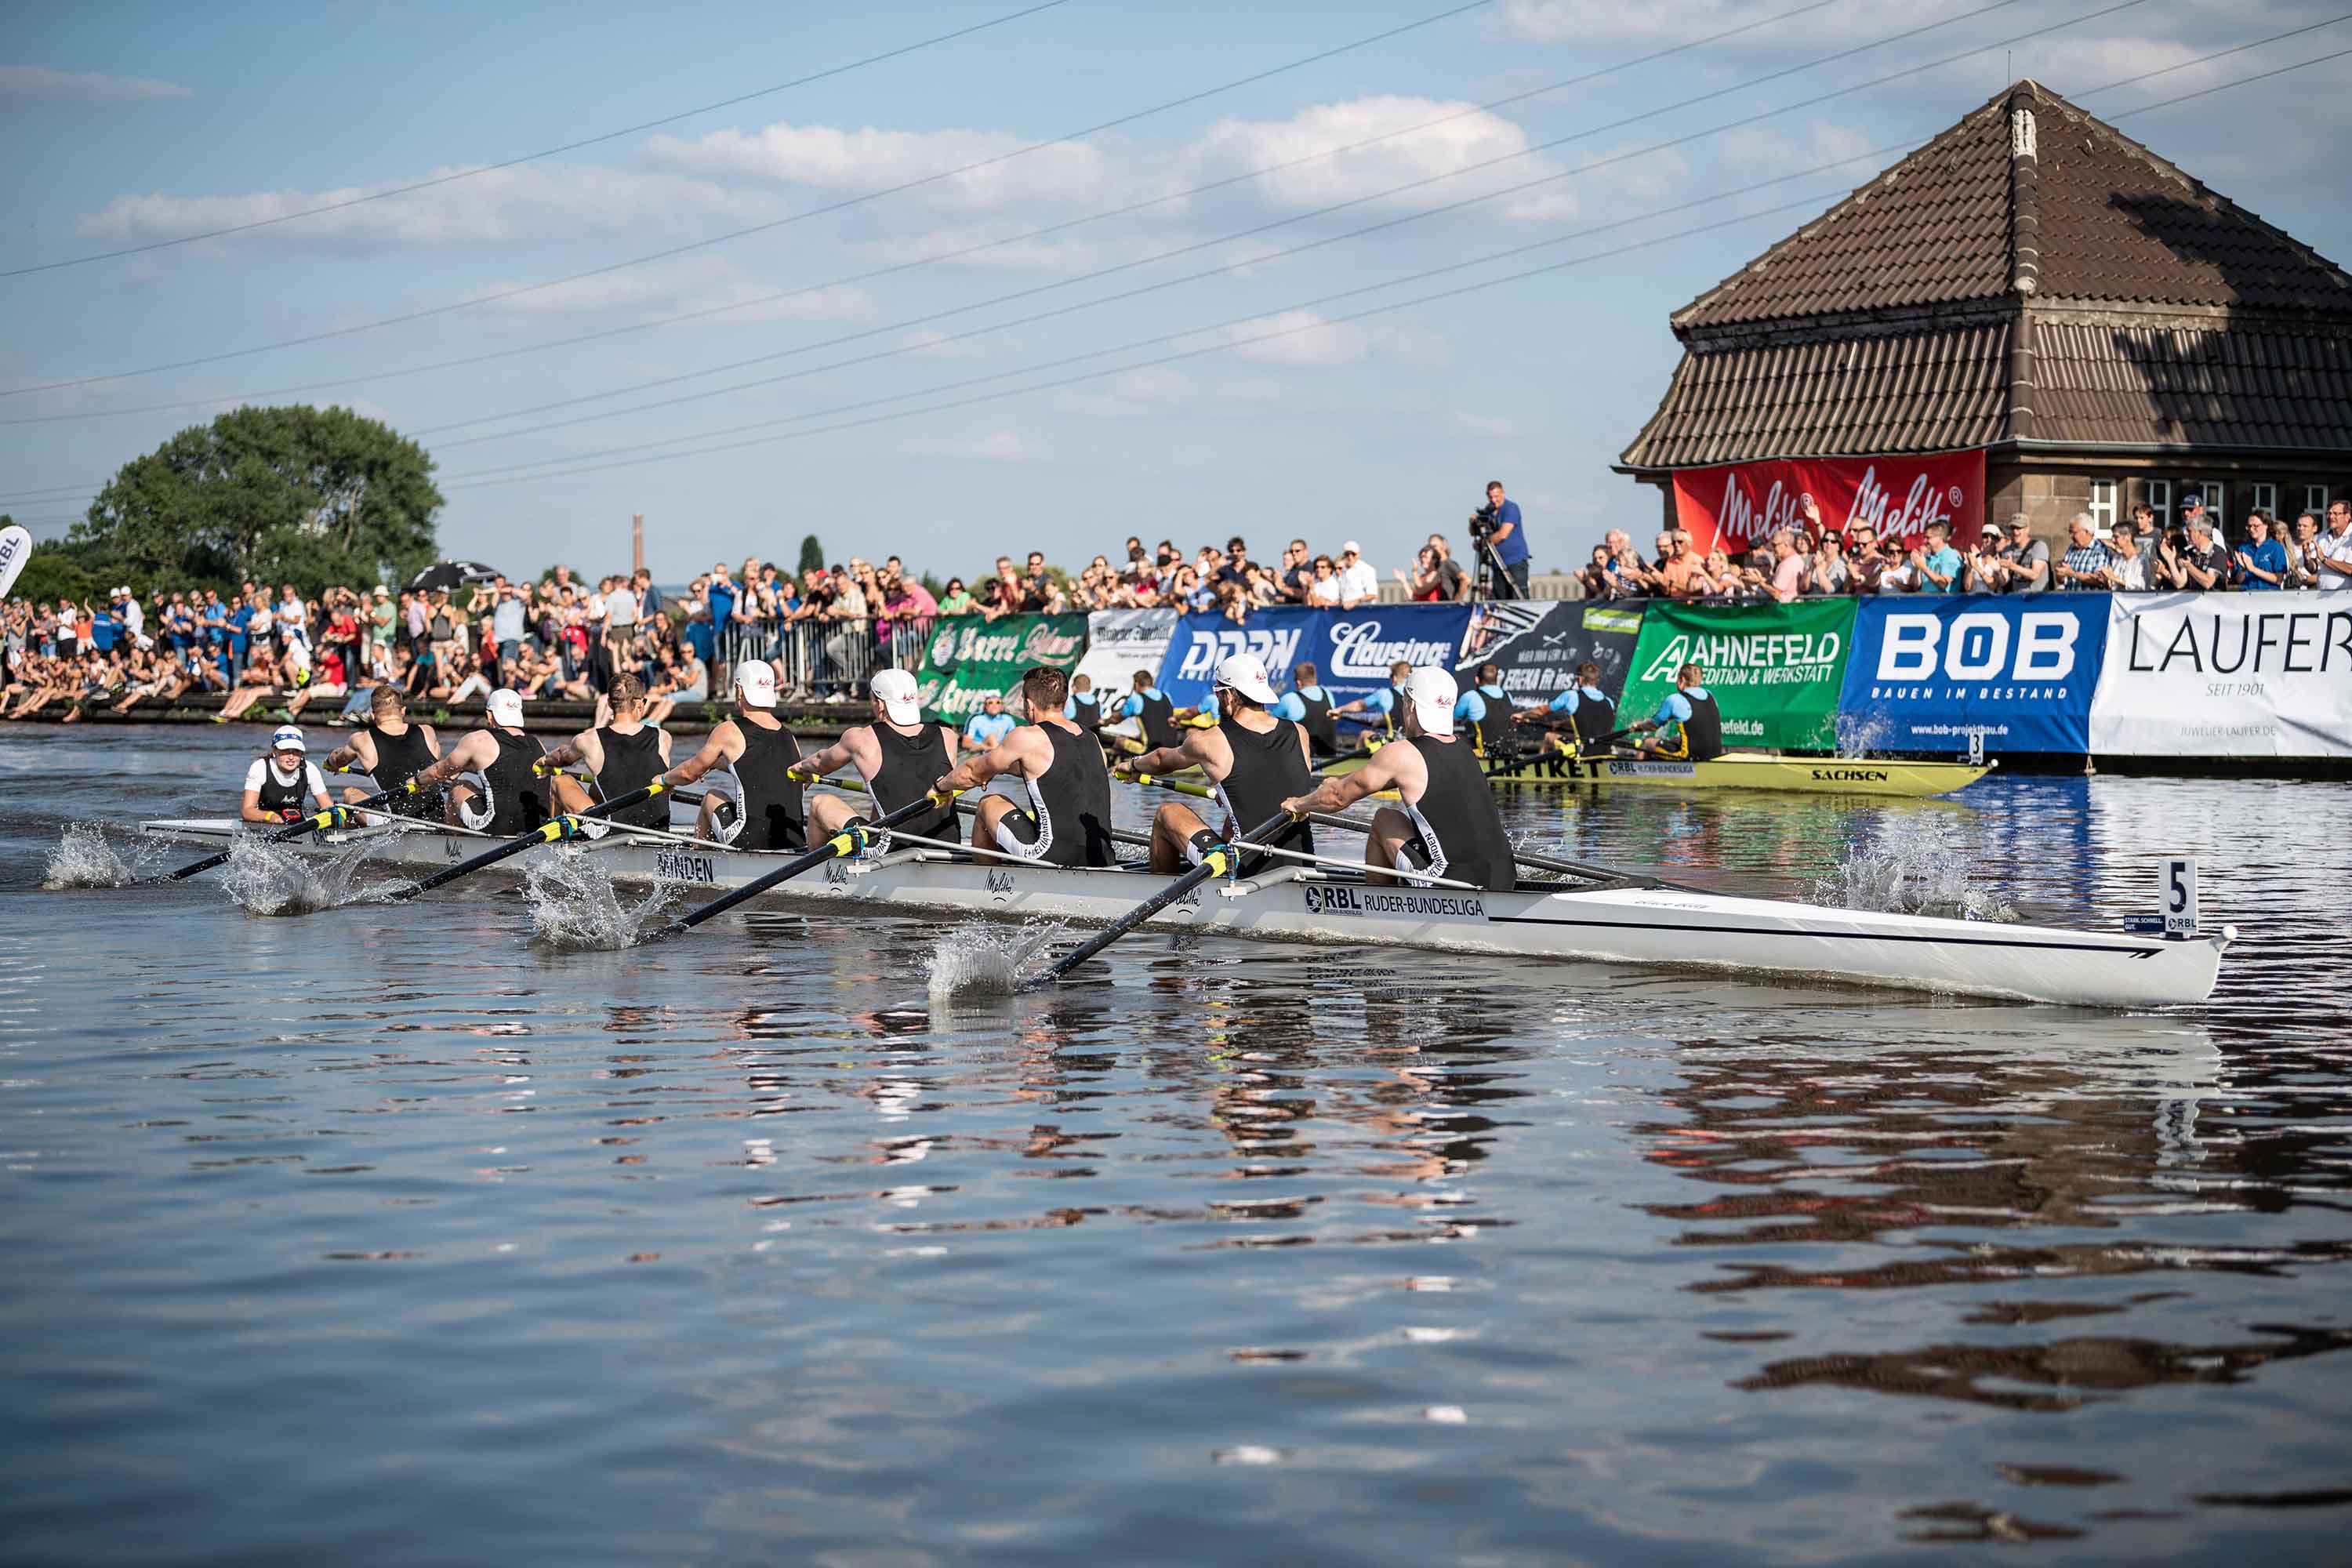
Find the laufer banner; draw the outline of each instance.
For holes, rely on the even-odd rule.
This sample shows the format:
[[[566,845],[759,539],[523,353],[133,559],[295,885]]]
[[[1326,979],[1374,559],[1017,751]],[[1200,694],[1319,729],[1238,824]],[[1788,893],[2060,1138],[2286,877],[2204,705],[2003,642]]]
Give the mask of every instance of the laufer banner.
[[[1589,660],[1601,667],[1600,689],[1613,699],[1627,681],[1644,612],[1639,601],[1497,601],[1480,605],[1456,674],[1464,688],[1475,682],[1476,666],[1490,661],[1500,667],[1503,688],[1519,706],[1548,701],[1572,684],[1578,666]]]
[[[1717,546],[1737,554],[1782,529],[1805,523],[1801,504],[1808,496],[1818,505],[1823,526],[1843,534],[1857,521],[1870,524],[1882,539],[1895,537],[1908,544],[1922,542],[1927,524],[1939,520],[1952,525],[1956,545],[1971,544],[1981,531],[1987,501],[1985,453],[1979,449],[1927,456],[1773,460],[1676,471],[1673,479],[1676,519],[1702,552]]]
[[[1856,608],[1851,599],[1825,599],[1714,608],[1652,602],[1645,608],[1626,687],[1620,699],[1621,722],[1649,719],[1675,686],[1675,672],[1685,662],[1699,665],[1720,711],[1726,745],[1825,750],[1837,745],[1836,715]]]
[[[1006,696],[1012,710],[1018,711],[1016,688],[1023,672],[1040,664],[1070,670],[1077,665],[1087,647],[1087,616],[1083,614],[1006,616],[992,622],[978,616],[941,617],[936,621],[917,675],[919,699],[929,718],[959,722],[979,709],[990,690]]]
[[[1406,605],[1367,607],[1352,611],[1296,608],[1257,609],[1238,624],[1216,613],[1186,615],[1173,631],[1158,683],[1180,707],[1206,704],[1215,667],[1223,658],[1244,652],[1260,657],[1277,692],[1290,689],[1294,665],[1307,660],[1318,665],[1319,683],[1344,704],[1386,686],[1389,664],[1401,659],[1415,666],[1452,667],[1456,661],[1472,617],[1467,605]]]
[[[2224,757],[2352,757],[2352,594],[2191,593],[2112,596],[2101,677],[2089,715],[2090,751],[2105,755]]]
[[[1156,679],[1181,613],[1176,609],[1155,608],[1097,611],[1087,616],[1087,647],[1074,673],[1089,676],[1098,690],[1122,695],[1131,690],[1132,677],[1137,670],[1149,670]]]
[[[1960,753],[1969,751],[1971,734],[1982,734],[1986,752],[2081,753],[2089,749],[2089,727],[2108,633],[2108,595],[2050,593],[2033,595],[1885,596],[1859,603],[1840,708],[1840,736],[1853,749]]]

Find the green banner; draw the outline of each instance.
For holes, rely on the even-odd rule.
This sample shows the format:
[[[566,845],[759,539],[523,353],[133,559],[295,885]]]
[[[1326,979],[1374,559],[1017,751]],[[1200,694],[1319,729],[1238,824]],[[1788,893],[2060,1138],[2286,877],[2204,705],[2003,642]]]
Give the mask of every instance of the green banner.
[[[1685,663],[1697,664],[1706,673],[1704,685],[1717,700],[1726,746],[1834,750],[1837,742],[1835,721],[1856,608],[1851,599],[1822,599],[1791,603],[1705,607],[1653,601],[1647,605],[1621,705],[1622,723],[1649,719],[1675,687],[1675,671]]]
[[[979,709],[992,691],[1012,701],[1023,673],[1041,664],[1070,671],[1080,661],[1087,645],[1087,616],[1077,614],[1008,616],[992,621],[975,616],[941,617],[936,622],[917,673],[919,698],[929,718],[959,723]]]

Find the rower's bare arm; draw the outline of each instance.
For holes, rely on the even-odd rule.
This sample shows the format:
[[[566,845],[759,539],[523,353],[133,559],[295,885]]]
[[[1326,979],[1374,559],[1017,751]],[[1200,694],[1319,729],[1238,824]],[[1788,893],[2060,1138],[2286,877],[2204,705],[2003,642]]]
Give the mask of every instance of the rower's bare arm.
[[[942,793],[959,794],[983,786],[1001,774],[1017,772],[1024,763],[1034,764],[1043,761],[1037,754],[1040,748],[1051,749],[1035,725],[1016,729],[993,749],[965,760],[937,782],[936,788]]]
[[[257,791],[247,790],[243,793],[240,812],[241,820],[250,823],[268,823],[278,820],[275,815],[266,811],[259,805]]]
[[[1198,765],[1198,759],[1192,755],[1192,749],[1190,737],[1177,746],[1152,749],[1134,757],[1123,759],[1113,769],[1124,776],[1162,776],[1181,772]]]
[[[588,736],[583,734],[562,742],[548,751],[539,762],[536,771],[551,773],[587,759]],[[592,771],[596,771],[595,763],[591,762]]]
[[[471,765],[482,765],[476,761],[478,745],[496,747],[481,731],[475,731],[465,737],[446,754],[415,775],[415,782],[421,788],[445,784]]]
[[[695,755],[671,768],[666,781],[673,786],[694,784],[731,759],[729,742],[736,735],[732,721],[724,721],[713,729]]]
[[[869,727],[858,727],[846,731],[833,744],[803,757],[793,764],[793,772],[804,779],[814,779],[837,772],[845,766],[856,766],[861,776],[870,780],[879,767],[879,750]]]
[[[1286,803],[1297,816],[1318,812],[1326,814],[1339,813],[1360,799],[1391,786],[1401,763],[1400,753],[1412,750],[1408,746],[1388,746],[1374,753],[1361,768],[1350,773],[1327,779],[1309,795]]]
[[[374,759],[362,746],[372,747],[364,735],[355,735],[350,742],[331,750],[324,760],[325,768],[331,772],[354,771],[354,763],[358,764],[357,771],[373,773]]]
[[[430,724],[418,726],[429,752],[437,759],[441,754],[441,748],[436,732]]]

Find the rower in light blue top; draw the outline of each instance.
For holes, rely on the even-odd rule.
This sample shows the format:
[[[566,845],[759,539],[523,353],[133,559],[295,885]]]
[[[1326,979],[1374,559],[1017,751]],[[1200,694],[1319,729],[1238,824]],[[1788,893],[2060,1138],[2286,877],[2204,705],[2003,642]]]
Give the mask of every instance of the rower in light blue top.
[[[1507,749],[1510,743],[1513,704],[1501,685],[1499,668],[1491,662],[1477,667],[1478,684],[1462,692],[1454,709],[1456,733],[1471,735],[1476,749],[1483,753]]]
[[[990,751],[1017,726],[1014,719],[1003,711],[1003,700],[1000,693],[991,692],[985,697],[982,710],[970,718],[962,733],[968,747]]]

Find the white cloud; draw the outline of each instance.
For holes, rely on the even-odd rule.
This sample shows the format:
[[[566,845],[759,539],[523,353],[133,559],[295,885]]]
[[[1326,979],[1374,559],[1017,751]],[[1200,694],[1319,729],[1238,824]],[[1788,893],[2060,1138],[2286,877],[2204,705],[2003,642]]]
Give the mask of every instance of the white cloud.
[[[1325,318],[1311,310],[1293,310],[1219,330],[1209,340],[1234,345],[1234,357],[1246,362],[1295,368],[1326,368],[1358,363],[1374,356],[1423,370],[1451,363],[1450,344],[1443,335],[1427,328],[1392,321],[1326,323]]]
[[[1092,143],[1059,143],[1023,153],[1029,142],[1010,133],[965,130],[913,132],[778,123],[750,132],[729,129],[689,141],[662,135],[648,142],[643,158],[651,166],[702,176],[861,193],[930,179],[920,194],[929,205],[969,211],[993,211],[1015,202],[1096,201],[1110,193],[1114,150]],[[966,172],[935,178],[951,168]]]
[[[1769,177],[1822,167],[1868,152],[1874,143],[1896,140],[1890,136],[1874,136],[1861,128],[1817,120],[1779,130],[1753,126],[1717,138],[1718,155],[1726,167],[1751,177]],[[1892,158],[1891,153],[1875,160],[1842,163],[1830,174],[1858,186]]]
[[[1278,208],[1307,209],[1368,198],[1373,210],[1412,210],[1557,172],[1559,165],[1541,157],[1515,158],[1496,170],[1390,195],[1380,195],[1399,185],[1451,175],[1474,165],[1526,153],[1531,140],[1520,125],[1464,103],[1394,96],[1374,96],[1312,107],[1281,121],[1221,121],[1208,129],[1190,153],[1206,176],[1214,177],[1312,157],[1327,150],[1402,132],[1369,146],[1285,168],[1251,183],[1266,203]],[[1572,195],[1564,193],[1538,199],[1537,205],[1574,209]]]
[[[149,79],[59,71],[37,67],[0,66],[0,105],[44,101],[62,101],[89,104],[191,97],[191,89],[179,85]]]
[[[719,324],[731,326],[765,321],[852,321],[870,318],[876,302],[862,289],[840,285],[770,300],[778,290],[721,257],[704,252],[592,277],[497,301],[492,309],[520,315],[549,315],[621,311],[664,315],[729,308]],[[492,295],[517,286],[514,282],[493,282],[481,291]]]

